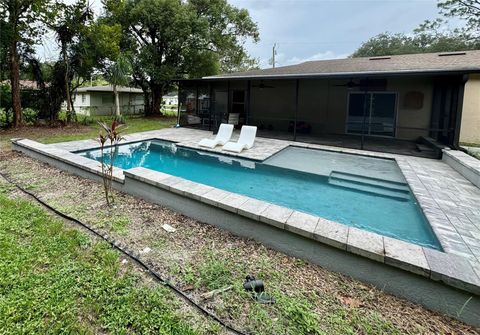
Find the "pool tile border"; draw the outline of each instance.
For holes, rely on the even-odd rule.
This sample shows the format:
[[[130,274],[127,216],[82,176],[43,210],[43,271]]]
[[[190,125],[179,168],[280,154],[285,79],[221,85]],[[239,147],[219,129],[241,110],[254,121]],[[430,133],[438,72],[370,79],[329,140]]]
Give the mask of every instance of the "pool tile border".
[[[400,241],[370,232],[299,212],[294,210],[200,184],[182,178],[140,167],[127,170],[115,168],[114,175],[115,181],[124,184],[132,179],[193,199],[218,208],[268,224],[275,227],[366,258],[441,282],[448,285],[480,296],[480,277],[468,260],[464,257],[437,251],[406,242]],[[53,148],[30,140],[18,140],[12,143],[14,150],[22,151],[29,150],[46,157],[61,162],[97,175],[101,175],[101,170],[97,162],[72,153],[64,149]],[[439,214],[435,211],[428,210],[433,204],[420,196],[419,202],[423,202],[427,209],[425,214],[435,220]],[[424,186],[414,182],[413,186],[422,194]],[[407,181],[414,180],[414,176],[410,174],[407,167],[406,172]],[[445,228],[440,225],[432,226],[434,231]],[[136,137],[133,141],[139,141]]]

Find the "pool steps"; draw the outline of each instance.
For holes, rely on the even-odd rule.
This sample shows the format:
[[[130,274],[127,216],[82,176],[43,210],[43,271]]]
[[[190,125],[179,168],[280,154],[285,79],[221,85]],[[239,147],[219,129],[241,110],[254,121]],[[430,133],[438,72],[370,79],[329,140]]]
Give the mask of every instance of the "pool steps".
[[[379,196],[391,198],[401,201],[408,201],[411,197],[409,188],[407,184],[399,182],[385,180],[377,178],[369,177],[348,173],[337,171],[332,171],[328,179],[329,184],[355,191],[358,191],[368,193]]]

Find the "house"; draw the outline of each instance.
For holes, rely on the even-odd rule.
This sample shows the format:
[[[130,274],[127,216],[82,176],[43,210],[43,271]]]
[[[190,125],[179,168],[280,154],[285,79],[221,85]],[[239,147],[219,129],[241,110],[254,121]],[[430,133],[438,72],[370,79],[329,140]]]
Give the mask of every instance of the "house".
[[[178,95],[175,93],[170,93],[168,94],[163,96],[163,101],[166,106],[177,106],[178,104]]]
[[[37,81],[31,80],[19,80],[19,82],[20,90],[25,91],[39,91],[41,88]],[[10,80],[5,80],[1,82],[0,83],[2,85],[6,85],[10,86],[11,83]],[[49,87],[51,83],[44,83],[45,87]]]
[[[109,85],[101,86],[81,87],[75,90],[75,94],[73,102],[74,108],[78,114],[89,115],[114,115],[115,111],[113,87]],[[120,110],[122,114],[136,114],[143,113],[144,109],[144,94],[142,90],[137,88],[123,87],[118,87],[120,106]]]
[[[297,141],[328,143],[361,142],[363,147],[364,140],[372,140],[387,147],[391,143],[399,147],[424,140],[428,143],[457,147],[460,142],[480,144],[480,50],[460,52],[416,54],[314,61],[306,62],[296,65],[211,76],[193,80],[179,80],[180,114],[178,118],[179,125],[214,130],[223,122],[235,123],[238,127],[245,124],[258,126],[260,136],[289,139]]]

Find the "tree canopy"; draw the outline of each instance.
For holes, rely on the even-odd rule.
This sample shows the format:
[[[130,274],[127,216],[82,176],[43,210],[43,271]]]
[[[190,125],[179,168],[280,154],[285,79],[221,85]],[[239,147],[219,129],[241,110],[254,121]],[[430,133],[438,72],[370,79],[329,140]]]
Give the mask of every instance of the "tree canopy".
[[[152,96],[150,109],[151,113],[159,113],[163,93],[169,89],[174,79],[197,77],[217,73],[221,70],[233,70],[251,62],[244,47],[246,39],[258,40],[258,29],[246,10],[229,5],[226,0],[105,0],[106,13],[103,20],[112,24],[121,24],[123,33],[122,49],[135,55],[133,63],[133,77],[139,86],[149,90]]]
[[[432,21],[426,20],[416,29],[410,34],[396,33],[385,32],[373,37],[365,42],[353,53],[352,57],[367,57],[400,54],[438,52],[445,52],[480,49],[480,0],[445,0],[438,3],[439,12],[443,17]],[[463,20],[464,25],[458,28],[450,29],[448,19],[453,17]]]
[[[13,118],[13,127],[21,126],[23,122],[21,105],[19,80],[20,74],[20,56],[33,53],[33,48],[44,31],[45,27],[42,23],[51,19],[54,14],[50,0],[30,0],[26,1],[20,0],[0,0],[0,16],[2,32],[2,40],[6,40],[1,42],[0,48],[5,49],[5,43],[7,43],[6,51],[11,87]]]
[[[393,34],[386,32],[373,37],[364,43],[353,53],[352,57],[366,57],[405,54],[417,53],[440,52],[446,52],[478,49],[480,46],[480,42],[475,40],[473,42],[469,37],[462,34],[445,34],[439,35],[417,34],[410,36],[403,34]]]
[[[464,20],[465,24],[464,29],[470,34],[474,35],[478,37],[479,33],[480,23],[480,0],[443,0],[438,3],[438,7],[440,10],[440,14],[445,17],[450,18],[455,17]]]

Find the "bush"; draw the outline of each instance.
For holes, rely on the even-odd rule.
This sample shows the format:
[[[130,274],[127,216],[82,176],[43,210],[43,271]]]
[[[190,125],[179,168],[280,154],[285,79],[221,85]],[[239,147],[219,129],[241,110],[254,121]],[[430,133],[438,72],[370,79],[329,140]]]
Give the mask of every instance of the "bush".
[[[0,128],[4,128],[8,126],[10,123],[8,122],[12,119],[10,118],[12,117],[8,116],[8,121],[7,119],[7,113],[10,113],[10,111],[8,111],[4,108],[0,108]]]
[[[6,127],[10,125],[12,121],[11,110],[11,93],[10,86],[8,85],[2,84],[4,85],[0,85],[0,127]]]
[[[24,123],[27,125],[33,125],[37,121],[38,115],[38,111],[34,109],[30,108],[23,108],[23,115]]]

